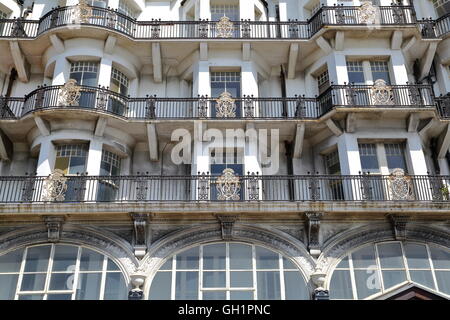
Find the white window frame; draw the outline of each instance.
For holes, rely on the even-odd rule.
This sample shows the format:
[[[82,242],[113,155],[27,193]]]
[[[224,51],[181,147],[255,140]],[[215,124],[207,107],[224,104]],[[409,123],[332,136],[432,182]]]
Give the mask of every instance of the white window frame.
[[[390,171],[388,165],[387,157],[385,148],[385,144],[403,144],[404,148],[403,149],[403,155],[405,160],[405,164],[407,172],[411,172],[411,168],[408,159],[406,141],[391,141],[387,140],[371,142],[364,139],[360,139],[362,140],[358,140],[358,152],[361,160],[361,156],[359,146],[361,144],[374,144],[376,148],[377,160],[378,160],[379,172],[373,172],[368,174],[383,175],[390,175]],[[362,162],[361,165],[362,167]],[[393,169],[395,168],[390,168]]]

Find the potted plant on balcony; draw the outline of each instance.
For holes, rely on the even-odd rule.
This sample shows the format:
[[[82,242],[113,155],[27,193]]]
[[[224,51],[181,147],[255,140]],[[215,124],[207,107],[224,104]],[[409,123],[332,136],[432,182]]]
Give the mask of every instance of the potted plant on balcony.
[[[442,195],[442,199],[445,200],[449,200],[450,191],[448,186],[442,186],[440,189]]]

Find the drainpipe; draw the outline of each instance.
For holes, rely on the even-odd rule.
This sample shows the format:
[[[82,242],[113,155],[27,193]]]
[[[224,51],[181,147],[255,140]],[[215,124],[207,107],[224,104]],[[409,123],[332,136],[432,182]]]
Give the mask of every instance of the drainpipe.
[[[280,67],[281,70],[280,73],[281,88],[282,98],[285,98],[286,98],[287,94],[286,85],[286,81],[284,69],[282,64]],[[287,107],[286,100],[284,99],[282,101],[283,109],[283,113],[281,114],[285,117],[287,117]]]
[[[287,158],[287,172],[288,176],[293,176],[293,163],[292,142],[288,141],[284,141],[286,160]],[[293,180],[289,179],[288,181],[288,185],[289,199],[292,200],[294,199],[294,189]]]

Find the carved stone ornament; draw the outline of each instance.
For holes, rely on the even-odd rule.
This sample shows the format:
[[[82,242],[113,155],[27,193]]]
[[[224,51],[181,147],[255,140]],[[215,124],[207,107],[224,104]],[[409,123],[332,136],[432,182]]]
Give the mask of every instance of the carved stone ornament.
[[[232,118],[236,117],[236,107],[235,100],[234,100],[229,92],[226,91],[221,94],[220,95],[218,99],[216,99],[217,104],[216,107],[216,116],[219,117],[228,118]]]
[[[60,88],[60,92],[58,101],[59,105],[67,106],[71,106],[76,105],[78,104],[81,93],[80,91],[81,87],[77,85],[76,86],[77,82],[75,79],[70,79]]]
[[[372,103],[374,105],[389,105],[393,104],[393,95],[392,88],[388,85],[386,84],[385,80],[381,79],[377,79],[374,84],[370,89],[371,93]]]
[[[45,201],[56,201],[60,202],[65,200],[65,193],[67,189],[67,177],[64,176],[64,171],[57,169],[52,173],[45,179],[43,183],[42,200]]]
[[[50,242],[58,242],[60,239],[61,230],[61,226],[65,219],[61,216],[45,216],[44,219],[47,228],[48,240]]]
[[[217,199],[220,200],[240,200],[240,196],[239,193],[241,188],[240,183],[239,177],[235,175],[234,170],[230,168],[223,169],[223,174],[219,177],[216,182],[216,186],[218,194]]]
[[[139,214],[130,214],[133,220],[134,226],[134,250],[136,257],[141,258],[144,256],[147,251],[147,224],[148,216],[145,214]]]
[[[369,24],[375,24],[376,22],[377,9],[371,2],[367,1],[366,1],[359,7],[358,12],[359,10],[360,23]]]
[[[233,36],[233,32],[234,26],[230,19],[228,17],[224,16],[222,17],[221,17],[219,21],[216,23],[217,37],[222,38],[230,38]]]
[[[233,238],[233,228],[235,223],[237,219],[237,216],[231,215],[218,215],[217,218],[219,221],[221,225],[222,239],[225,241],[231,241]]]
[[[312,256],[316,256],[320,255],[321,251],[320,246],[320,221],[323,213],[317,212],[306,212],[305,215],[307,220],[308,236],[308,248]]]
[[[85,0],[79,0],[79,3],[75,6],[74,10],[75,22],[78,23],[88,23],[93,14],[92,8],[90,5],[89,6]]]
[[[412,191],[411,184],[411,178],[405,175],[404,170],[398,168],[394,170],[389,178],[390,182],[390,188],[392,200],[410,200]]]
[[[391,214],[387,216],[390,219],[394,233],[394,236],[396,240],[406,240],[406,227],[409,220],[409,217],[404,215],[399,215]]]

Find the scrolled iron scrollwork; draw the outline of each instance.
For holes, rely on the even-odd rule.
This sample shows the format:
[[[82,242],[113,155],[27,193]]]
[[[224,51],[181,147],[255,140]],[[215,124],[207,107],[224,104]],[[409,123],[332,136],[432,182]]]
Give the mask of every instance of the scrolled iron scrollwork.
[[[49,201],[53,202],[55,201],[60,202],[65,200],[65,193],[67,190],[67,177],[65,177],[64,173],[61,169],[56,169],[46,178],[43,183],[42,198],[43,201]]]
[[[227,16],[224,16],[220,18],[220,19],[216,24],[216,28],[217,32],[216,36],[220,38],[231,38],[233,35],[234,25],[231,21]]]
[[[204,172],[199,175],[197,183],[198,197],[197,195],[198,200],[209,200],[210,181],[209,176],[208,177]]]
[[[394,103],[393,98],[393,92],[391,86],[387,85],[386,81],[382,79],[377,79],[374,84],[370,89],[372,104],[375,105],[391,105]]]
[[[77,85],[77,81],[74,79],[69,79],[60,89],[60,91],[58,99],[58,104],[64,106],[73,106],[78,104],[79,103],[79,99],[81,95],[81,87]]]
[[[412,200],[412,182],[410,177],[406,176],[403,169],[398,168],[393,170],[392,174],[389,177],[389,185],[391,193],[392,200]]]
[[[359,22],[365,24],[375,24],[377,21],[377,14],[378,10],[377,9],[371,2],[367,1],[360,6],[358,10],[359,14]]]
[[[234,170],[230,168],[223,169],[222,175],[218,177],[216,182],[217,198],[219,200],[240,200],[240,192],[241,188],[239,176],[235,175]]]
[[[216,105],[216,115],[217,117],[228,118],[232,118],[236,117],[236,107],[235,100],[234,100],[229,92],[226,91],[221,94],[220,95],[218,99],[216,99],[217,104]]]

